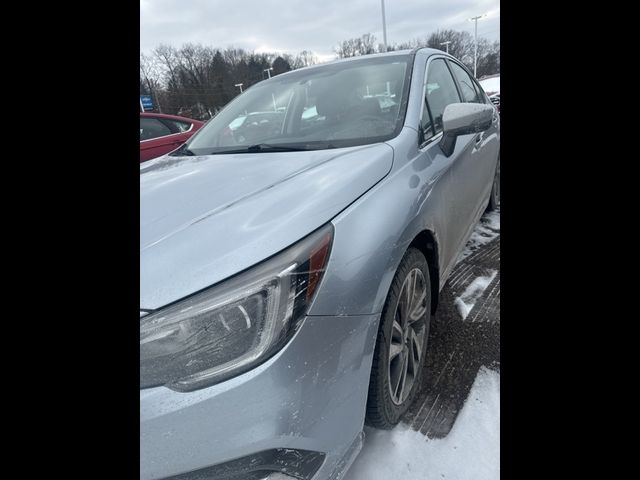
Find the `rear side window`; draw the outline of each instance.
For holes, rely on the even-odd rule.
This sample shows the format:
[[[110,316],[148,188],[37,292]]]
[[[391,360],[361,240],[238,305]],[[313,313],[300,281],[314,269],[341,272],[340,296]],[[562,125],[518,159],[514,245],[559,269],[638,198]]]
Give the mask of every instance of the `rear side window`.
[[[427,102],[433,121],[436,134],[443,130],[442,121],[442,116],[447,105],[460,102],[460,98],[454,81],[444,59],[435,59],[429,65],[427,74],[426,93]]]
[[[172,133],[168,126],[165,125],[161,122],[154,118],[140,118],[140,141],[152,139],[168,135]]]
[[[483,103],[474,81],[466,71],[455,62],[449,62],[452,71],[460,87],[460,91],[464,102],[473,103]]]
[[[181,133],[184,132],[189,131],[191,127],[191,123],[183,122],[181,121],[169,120],[170,123],[175,126],[176,130]]]

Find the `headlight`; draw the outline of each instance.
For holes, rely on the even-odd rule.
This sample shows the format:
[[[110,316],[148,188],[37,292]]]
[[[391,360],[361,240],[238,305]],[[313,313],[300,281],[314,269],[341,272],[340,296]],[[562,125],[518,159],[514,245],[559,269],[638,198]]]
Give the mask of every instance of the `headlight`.
[[[283,347],[296,331],[309,307],[326,267],[333,235],[333,226],[328,224],[288,249],[266,261],[221,283],[140,319],[140,388],[146,388],[164,385],[177,391],[190,391],[208,386],[244,372],[265,361]]]

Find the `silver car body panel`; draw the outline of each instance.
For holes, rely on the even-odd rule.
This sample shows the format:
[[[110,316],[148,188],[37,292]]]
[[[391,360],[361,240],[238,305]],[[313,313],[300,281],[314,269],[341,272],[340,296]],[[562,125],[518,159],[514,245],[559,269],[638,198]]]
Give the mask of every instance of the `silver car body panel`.
[[[182,158],[163,157],[142,166],[140,178],[140,308],[155,309],[219,282],[277,253],[326,223],[386,175],[392,166],[394,151],[386,144],[377,144],[344,149],[256,154],[218,155]]]
[[[165,156],[141,167],[140,309],[156,309],[232,276],[277,253],[328,222],[334,223],[334,239],[326,271],[303,325],[290,342],[275,356],[251,371],[211,387],[185,394],[162,387],[140,391],[141,419],[141,480],[157,479],[232,460],[268,448],[300,448],[323,452],[328,456],[313,480],[336,478],[348,466],[362,431],[371,365],[380,315],[395,271],[408,246],[421,232],[430,231],[436,241],[439,282],[441,288],[488,201],[499,152],[499,119],[484,133],[458,137],[453,155],[446,157],[439,146],[440,134],[421,147],[417,143],[427,63],[437,57],[449,57],[436,50],[424,49],[416,52],[405,122],[400,134],[389,141],[368,146],[322,151],[208,156],[174,159]]]
[[[369,377],[376,335],[377,318],[373,316],[354,316],[350,317],[307,317],[298,332],[285,348],[265,363],[251,371],[215,386],[190,393],[176,392],[163,387],[141,390],[140,395],[140,480],[152,480],[206,467],[271,448],[293,448],[324,452],[328,455],[315,478],[329,478],[342,462],[362,430]]]
[[[444,55],[423,56],[416,57],[405,127],[399,135],[386,143],[394,149],[394,165],[388,176],[334,219],[335,233],[334,243],[323,285],[311,309],[311,315],[326,315],[367,314],[381,312],[393,277],[402,257],[413,240],[424,230],[431,232],[436,239],[438,255],[439,287],[443,286],[456,260],[488,203],[499,150],[499,131],[496,124],[482,134],[464,135],[458,138],[454,152],[449,158],[444,155],[438,144],[441,134],[437,135],[424,147],[419,149],[418,128],[424,87],[426,62]],[[480,135],[483,139],[476,145],[476,138]]]

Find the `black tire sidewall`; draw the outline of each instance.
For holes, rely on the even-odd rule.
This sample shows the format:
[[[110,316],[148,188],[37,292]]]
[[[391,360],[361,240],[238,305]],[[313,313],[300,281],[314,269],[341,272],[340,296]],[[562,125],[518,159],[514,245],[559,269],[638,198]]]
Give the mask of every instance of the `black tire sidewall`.
[[[495,187],[495,179],[497,175],[498,170],[500,167],[500,158],[498,158],[496,168],[496,172],[494,175],[494,183],[493,181],[490,197],[490,199],[487,210],[489,211],[493,211],[497,209],[500,203],[500,198],[497,198],[497,193]]]
[[[397,424],[401,417],[412,403],[421,386],[421,379],[424,366],[427,347],[431,312],[431,284],[427,262],[423,254],[418,249],[410,248],[405,255],[397,271],[387,298],[381,319],[381,329],[384,335],[378,338],[378,344],[376,348],[379,362],[384,368],[379,368],[377,381],[378,387],[378,398],[382,405],[385,419],[392,426]],[[427,309],[423,320],[425,327],[425,339],[423,343],[422,360],[417,377],[410,394],[402,404],[396,405],[391,399],[391,395],[389,391],[389,379],[387,370],[392,328],[396,309],[402,287],[408,273],[416,267],[420,268],[425,279],[427,294]]]

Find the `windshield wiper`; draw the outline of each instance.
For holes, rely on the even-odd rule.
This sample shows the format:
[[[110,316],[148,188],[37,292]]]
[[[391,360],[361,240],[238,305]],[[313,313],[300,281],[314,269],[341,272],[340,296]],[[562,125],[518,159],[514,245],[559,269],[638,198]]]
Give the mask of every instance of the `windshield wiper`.
[[[298,146],[278,145],[263,143],[257,144],[247,147],[247,151],[250,152],[278,151],[301,151],[310,150],[304,146]]]
[[[306,151],[324,149],[336,148],[334,145],[330,144],[320,147],[314,145],[302,144],[296,145],[292,144],[288,145],[284,144],[279,145],[275,144],[259,143],[261,144],[256,144],[240,149],[218,150],[206,153],[206,155],[238,154],[241,153],[254,153],[277,152],[283,152]]]

